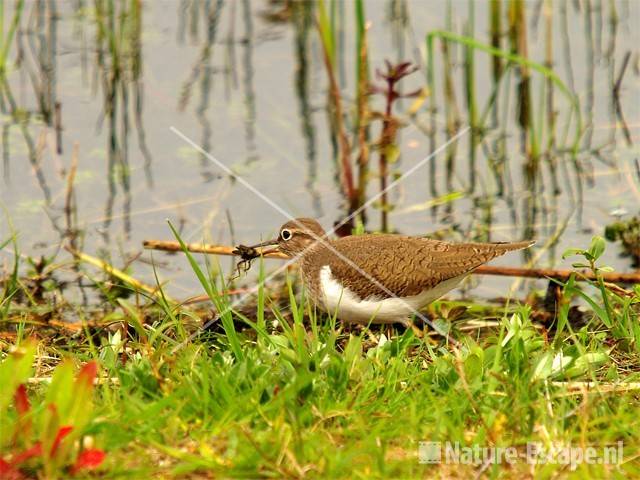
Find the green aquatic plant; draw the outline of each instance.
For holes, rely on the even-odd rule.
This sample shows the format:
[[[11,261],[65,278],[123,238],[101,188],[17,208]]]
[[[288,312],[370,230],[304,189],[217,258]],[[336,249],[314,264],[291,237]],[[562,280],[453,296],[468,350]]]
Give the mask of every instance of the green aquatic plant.
[[[604,234],[606,239],[612,242],[619,242],[623,249],[624,254],[631,257],[633,265],[637,268],[640,268],[640,216],[635,216],[627,220],[615,222],[606,226]]]

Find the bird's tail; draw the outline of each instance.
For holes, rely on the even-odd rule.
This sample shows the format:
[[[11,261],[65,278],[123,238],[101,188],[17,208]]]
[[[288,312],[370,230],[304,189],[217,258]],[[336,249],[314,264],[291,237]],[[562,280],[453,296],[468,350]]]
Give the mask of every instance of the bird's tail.
[[[530,247],[536,243],[535,240],[524,240],[526,241],[514,242],[496,242],[489,244],[495,246],[496,250],[502,253],[506,253],[506,252],[524,249]]]

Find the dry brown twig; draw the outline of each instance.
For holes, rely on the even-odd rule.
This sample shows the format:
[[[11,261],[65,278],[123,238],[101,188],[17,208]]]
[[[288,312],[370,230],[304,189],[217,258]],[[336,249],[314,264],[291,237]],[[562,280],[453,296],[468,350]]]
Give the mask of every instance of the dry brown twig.
[[[572,274],[576,274],[576,281],[597,280],[593,272],[555,269],[493,266],[483,265],[474,270],[474,274],[532,278],[551,278],[562,281],[567,281]],[[219,255],[238,255],[246,262],[258,257],[281,259],[290,259],[287,255],[272,249],[262,250],[255,249],[245,250],[243,255],[243,249],[249,248],[244,246],[233,247],[220,245],[188,243],[186,247],[188,251],[196,253],[203,253]],[[604,281],[612,284],[625,283],[631,284],[640,283],[640,272],[621,273],[615,272],[606,272],[601,274]],[[183,250],[177,241],[146,240],[142,243],[145,249],[158,250],[172,252],[179,252]]]

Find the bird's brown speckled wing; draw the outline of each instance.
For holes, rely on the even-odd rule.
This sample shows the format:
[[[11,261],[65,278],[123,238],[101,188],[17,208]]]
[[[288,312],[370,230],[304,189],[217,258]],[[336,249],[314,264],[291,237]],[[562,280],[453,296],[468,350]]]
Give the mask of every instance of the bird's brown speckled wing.
[[[332,246],[342,255],[360,267],[368,275],[364,275],[337,255],[324,249],[315,254],[324,256],[316,264],[329,265],[333,276],[346,287],[361,298],[367,298],[373,296],[383,298],[390,297],[389,292],[397,296],[412,296],[432,288],[445,280],[469,273],[477,267],[509,251],[521,249],[530,246],[533,242],[505,243],[477,243],[455,244],[423,238],[405,237],[394,235],[363,235],[346,237],[331,242]],[[370,280],[375,279],[383,288]]]

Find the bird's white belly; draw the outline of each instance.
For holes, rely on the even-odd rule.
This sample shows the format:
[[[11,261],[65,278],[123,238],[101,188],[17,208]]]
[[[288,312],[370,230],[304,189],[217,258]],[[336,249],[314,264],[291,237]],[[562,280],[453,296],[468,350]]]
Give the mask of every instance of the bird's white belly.
[[[337,314],[338,318],[344,321],[364,324],[373,323],[385,323],[402,322],[422,307],[434,301],[455,287],[466,275],[462,275],[445,281],[433,288],[424,291],[414,296],[402,297],[361,299],[347,288],[343,287],[333,276],[329,266],[325,265],[320,272],[321,297],[326,311],[332,315]]]

